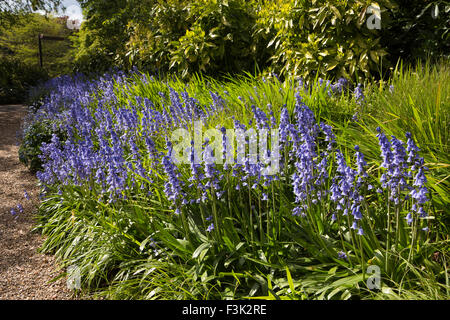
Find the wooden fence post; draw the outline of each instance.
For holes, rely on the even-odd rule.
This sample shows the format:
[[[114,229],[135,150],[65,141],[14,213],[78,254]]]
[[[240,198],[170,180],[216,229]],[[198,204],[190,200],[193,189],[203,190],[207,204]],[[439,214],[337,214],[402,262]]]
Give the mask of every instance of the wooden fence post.
[[[43,68],[43,63],[42,44],[42,40],[47,40],[62,41],[67,39],[63,37],[53,36],[46,36],[43,34],[39,34],[38,37],[39,51],[39,55],[40,67]]]

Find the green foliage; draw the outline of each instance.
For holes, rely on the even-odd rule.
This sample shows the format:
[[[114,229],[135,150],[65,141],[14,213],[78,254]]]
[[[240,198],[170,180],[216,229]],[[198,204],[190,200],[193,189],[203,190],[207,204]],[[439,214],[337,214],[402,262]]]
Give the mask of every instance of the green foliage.
[[[18,19],[17,24],[9,28],[0,29],[0,58],[13,57],[30,66],[39,66],[38,35],[41,34],[67,38],[74,32],[67,28],[65,19],[51,16],[47,17],[37,13],[33,13]],[[70,39],[64,41],[56,41],[42,40],[43,62],[43,66],[50,76],[54,77],[58,75],[71,72],[72,49]]]
[[[266,55],[258,49],[252,35],[257,16],[253,1],[232,0],[228,1],[211,1],[197,0],[195,1],[172,1],[158,2],[153,5],[148,4],[149,14],[136,16],[130,23],[129,33],[132,35],[127,45],[130,63],[139,67],[153,72],[164,73],[176,71],[183,78],[188,78],[197,72],[202,72],[207,75],[253,71],[257,65],[261,67],[265,66]],[[148,16],[153,17],[148,24]]]
[[[129,65],[124,63],[125,53],[124,46],[128,38],[126,31],[128,23],[130,19],[137,1],[117,0],[119,1],[88,0],[90,1],[79,1],[83,11],[84,20],[75,43],[78,49],[75,59],[75,70],[81,72],[87,73],[96,72],[104,72],[113,66],[126,67]]]
[[[0,104],[21,103],[27,99],[29,89],[39,83],[39,81],[48,79],[48,74],[43,70],[36,66],[28,65],[18,59],[10,58],[0,58]]]
[[[258,65],[263,68],[262,56],[258,54],[252,35],[256,17],[252,2],[231,0],[232,1],[201,1],[197,3],[193,2],[188,10],[190,14],[189,18],[195,22],[174,45],[174,49],[171,53],[171,68],[177,71],[184,78],[197,72],[202,72],[209,75],[223,73],[235,73],[245,71],[252,71]]]
[[[417,0],[395,0],[396,6],[388,11],[391,18],[390,23],[386,25],[381,42],[384,47],[387,48],[390,55],[390,61],[395,62],[400,59],[406,62],[413,63],[418,59],[423,59],[430,58],[437,61],[442,55],[449,57],[450,47],[450,7],[448,1],[439,0],[435,1],[429,0],[425,1]]]
[[[420,1],[385,0],[374,2],[369,0],[329,1],[283,0],[269,1],[217,0],[213,1],[197,0],[182,1],[178,0],[160,1],[154,0],[136,1],[116,1],[112,3],[92,1],[81,1],[87,20],[83,25],[79,40],[80,48],[77,57],[77,68],[82,71],[103,71],[114,65],[126,68],[136,66],[141,70],[162,75],[174,72],[186,79],[199,72],[214,76],[259,70],[278,73],[282,76],[299,76],[311,79],[317,77],[346,78],[360,83],[366,78],[385,78],[399,59],[410,60],[429,55],[436,58],[449,52],[448,11],[443,1],[428,1],[424,4]],[[381,29],[369,28],[368,24],[376,17],[381,19]],[[437,3],[440,7],[438,18],[434,19],[429,15]],[[370,10],[378,6],[381,15]]]
[[[343,124],[336,121],[332,122],[343,131],[342,144],[349,146],[358,143],[364,152],[374,157],[377,152],[376,146],[368,143],[363,139],[367,134],[374,135],[375,127],[381,127],[386,134],[401,137],[405,131],[411,132],[423,154],[428,167],[434,174],[429,178],[432,182],[430,186],[433,190],[434,210],[438,221],[437,225],[448,233],[450,222],[450,216],[448,208],[450,189],[449,179],[450,149],[450,75],[449,60],[445,59],[435,65],[417,62],[415,66],[398,64],[389,82],[369,83],[365,89],[366,103],[358,107],[359,121],[357,126]]]
[[[276,34],[268,44],[274,48],[273,67],[276,71],[284,75],[293,75],[308,78],[318,76],[323,77],[327,76],[336,78],[343,77],[354,80],[359,81],[366,77],[377,76],[382,67],[387,66],[389,60],[382,63],[382,59],[387,55],[386,48],[379,43],[382,35],[381,30],[367,28],[366,21],[371,14],[366,11],[373,1],[306,1],[301,0],[297,1],[290,1],[284,10],[278,12],[279,8],[275,6],[265,14],[276,17],[269,22],[269,27],[275,30]],[[390,1],[381,1],[380,6],[391,7]],[[382,8],[382,14],[386,11]],[[263,24],[262,29],[267,27]]]
[[[34,11],[39,10],[43,10],[49,12],[58,8],[61,4],[61,0],[10,0],[6,1],[0,1],[0,27],[6,27],[11,26],[17,23],[17,19],[18,15],[26,15]]]
[[[137,11],[139,14],[134,16],[130,22],[128,28],[128,34],[130,34],[130,38],[126,45],[127,54],[130,64],[137,66],[141,70],[145,70],[157,74],[164,74],[168,72],[171,59],[171,51],[175,43],[184,35],[194,21],[188,19],[189,13],[186,5],[186,1],[155,1],[147,0],[142,3]],[[148,19],[150,15],[153,19]]]
[[[38,36],[40,33],[47,35],[65,37],[69,37],[73,32],[67,28],[63,18],[48,17],[35,13],[30,13],[26,15],[16,15],[14,24],[8,27],[0,27],[0,103],[21,103],[25,101],[27,97],[27,90],[32,86],[36,85],[40,81],[62,74],[69,73],[72,69],[71,65],[73,50],[69,39],[66,41],[52,41],[42,40],[43,54],[43,70],[39,65]]]
[[[57,134],[60,139],[64,141],[65,139],[65,133],[54,129],[53,123],[49,121],[44,120],[39,122],[36,122],[29,126],[25,129],[23,138],[23,142],[20,147],[19,152],[19,159],[22,163],[28,167],[30,171],[34,173],[42,169],[42,160],[38,157],[42,154],[40,149],[43,143],[50,143],[53,134]]]

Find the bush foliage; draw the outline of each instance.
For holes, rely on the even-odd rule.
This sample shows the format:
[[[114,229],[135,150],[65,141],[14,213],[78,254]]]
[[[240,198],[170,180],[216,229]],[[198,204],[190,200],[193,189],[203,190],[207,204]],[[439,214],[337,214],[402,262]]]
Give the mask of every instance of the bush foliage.
[[[27,98],[27,93],[28,89],[35,85],[41,80],[46,81],[48,77],[52,77],[72,71],[72,57],[73,49],[69,38],[73,31],[67,28],[65,19],[51,16],[46,16],[36,13],[29,13],[21,15],[16,14],[14,23],[6,26],[0,25],[0,103],[23,103]],[[66,41],[42,41],[43,63],[43,68],[40,68],[38,45],[38,34],[57,36],[68,38]]]
[[[48,79],[48,74],[43,70],[36,66],[30,66],[17,59],[4,58],[0,60],[0,104],[17,103],[23,103],[27,98],[29,89],[33,86],[37,85],[39,81]]]
[[[80,38],[80,50],[77,58],[79,71],[106,71],[112,64],[127,68],[135,67],[157,74],[176,72],[184,78],[190,78],[194,73],[201,72],[208,75],[260,70],[273,71],[283,76],[291,75],[312,78],[317,76],[344,77],[357,81],[373,77],[380,78],[395,66],[399,58],[408,60],[424,57],[428,54],[436,57],[448,51],[448,10],[441,1],[415,2],[411,11],[409,2],[389,0],[374,2],[368,0],[330,1],[282,0],[270,1],[218,0],[214,1],[196,0],[183,1],[177,0],[161,1],[148,0],[144,1],[115,1],[112,5],[99,1],[82,1],[87,19],[83,26]],[[381,29],[373,28],[375,16],[381,18]],[[430,15],[436,6],[441,9],[435,20]],[[380,8],[379,14],[372,8]]]

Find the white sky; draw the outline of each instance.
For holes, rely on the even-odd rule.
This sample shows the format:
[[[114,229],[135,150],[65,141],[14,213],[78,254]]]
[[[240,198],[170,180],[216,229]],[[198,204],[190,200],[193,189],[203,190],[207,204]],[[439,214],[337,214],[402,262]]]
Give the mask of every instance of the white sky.
[[[56,16],[65,15],[70,16],[68,17],[72,20],[76,20],[77,19],[81,21],[83,20],[82,11],[79,4],[76,0],[63,0],[62,2],[63,6],[67,9],[64,11],[60,10],[56,13],[55,14]],[[41,10],[38,10],[39,13],[44,14],[45,12]]]
[[[83,20],[82,12],[79,3],[75,0],[64,0],[62,1],[65,8],[66,8],[65,15],[67,15],[72,19],[76,19]],[[63,14],[62,12],[59,14]]]

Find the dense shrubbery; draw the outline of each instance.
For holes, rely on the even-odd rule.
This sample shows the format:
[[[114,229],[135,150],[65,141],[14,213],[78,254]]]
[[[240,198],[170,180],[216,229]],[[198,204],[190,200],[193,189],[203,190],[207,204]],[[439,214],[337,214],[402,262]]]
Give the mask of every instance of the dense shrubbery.
[[[26,14],[16,14],[13,22],[5,26],[0,22],[0,103],[25,103],[28,97],[28,90],[39,82],[44,81],[51,77],[71,72],[72,52],[71,43],[68,38],[73,32],[66,27],[66,20],[62,18],[58,18],[51,16],[46,17],[37,13],[30,13]],[[43,68],[39,67],[38,35],[42,33],[46,35],[66,37],[67,41],[43,41]]]
[[[206,1],[202,0],[188,1],[171,0],[167,1],[155,1],[150,0],[141,2],[117,2],[115,7],[94,2],[85,3],[87,20],[83,25],[80,38],[81,48],[77,56],[79,70],[88,72],[109,69],[112,63],[125,68],[133,65],[154,73],[165,74],[170,71],[177,71],[184,77],[192,76],[194,72],[202,72],[210,75],[229,72],[234,73],[249,70],[253,71],[256,65],[264,66],[268,58],[255,43],[252,36],[256,19],[255,2],[238,0],[224,1]]]
[[[40,81],[44,81],[48,79],[48,74],[43,70],[36,66],[32,66],[25,64],[17,59],[2,58],[4,59],[0,59],[0,104],[17,103],[21,103],[27,100],[29,91],[32,87],[37,85]]]
[[[366,20],[373,14],[365,12],[371,1],[281,1],[287,4],[281,9],[275,4],[266,12],[268,24],[264,23],[259,27],[266,28],[274,28],[276,35],[270,39],[269,45],[274,47],[274,55],[272,59],[272,68],[284,75],[299,75],[305,77],[315,77],[318,72],[320,77],[331,76],[336,78],[343,77],[361,81],[364,77],[378,76],[383,67],[385,68],[389,60],[385,61],[384,67],[381,60],[387,53],[386,48],[381,45],[382,30],[370,29],[366,26]],[[391,5],[389,1],[380,2],[383,8]]]
[[[438,1],[406,0],[395,0],[396,7],[389,11],[390,23],[386,24],[381,41],[382,45],[388,49],[390,56],[390,61],[394,62],[400,58],[409,63],[413,62],[417,59],[424,59],[425,57],[437,60],[442,56],[450,57],[450,7],[448,1],[436,0]]]
[[[445,270],[448,257],[448,240],[439,240],[449,232],[438,224],[449,213],[441,199],[447,197],[448,183],[438,177],[443,169],[434,164],[438,146],[432,149],[419,128],[410,133],[380,121],[376,112],[389,109],[406,87],[420,87],[413,75],[407,75],[409,86],[394,78],[391,86],[378,87],[379,100],[361,87],[352,88],[343,78],[334,84],[320,79],[316,82],[240,79],[225,83],[200,78],[187,83],[176,81],[161,82],[139,72],[128,77],[121,73],[92,81],[66,78],[54,80],[57,88],[31,118],[29,124],[50,121],[64,136],[53,135],[50,142],[40,145],[42,168],[38,173],[45,197],[40,208],[40,228],[47,236],[43,249],[57,254],[65,265],[79,266],[84,285],[110,298],[237,298],[258,296],[268,299],[343,298],[448,298],[448,275]],[[216,164],[208,160],[225,156],[228,152],[210,153],[216,139],[229,136],[223,128],[279,129],[280,171],[267,175],[263,153],[255,164],[247,152],[243,163]],[[174,129],[183,128],[194,138],[194,121],[202,121],[204,135],[208,129],[217,128],[221,133],[211,141],[203,140],[201,158],[204,162],[194,164],[195,154],[187,141],[188,164],[175,163],[172,155],[181,151],[171,136]],[[444,68],[428,78],[437,80],[427,96],[410,94],[410,103],[415,104],[420,99],[433,102],[426,105],[441,119],[447,118],[449,87],[443,82],[449,71]],[[383,291],[370,291],[365,287],[367,265],[378,265],[381,270]],[[429,128],[434,136],[445,138],[447,122]],[[237,146],[245,146],[253,140],[249,138],[237,143],[231,154],[237,156]],[[448,157],[438,158],[448,167]],[[401,105],[396,116],[404,118]],[[268,139],[269,146],[276,144],[273,137]],[[226,143],[221,146],[231,151],[231,145]],[[439,148],[449,148],[444,142]]]
[[[225,73],[254,72],[255,69],[273,71],[282,76],[292,75],[313,78],[317,75],[338,78],[342,76],[357,82],[369,77],[382,78],[396,65],[399,58],[410,61],[430,55],[437,57],[449,51],[448,30],[449,12],[441,1],[421,3],[386,0],[377,2],[381,11],[381,29],[368,29],[366,22],[373,22],[374,13],[366,10],[372,5],[372,1],[323,1],[286,0],[268,1],[219,0],[215,1],[196,0],[184,1],[177,0],[163,1],[148,0],[143,2],[129,1],[116,1],[113,7],[100,1],[86,1],[84,5],[88,17],[80,36],[81,49],[78,55],[78,66],[81,71],[106,70],[113,64],[127,69],[134,65],[155,74],[177,73],[187,79],[197,72],[215,76]],[[441,6],[438,19],[431,18],[431,11],[436,3]]]

